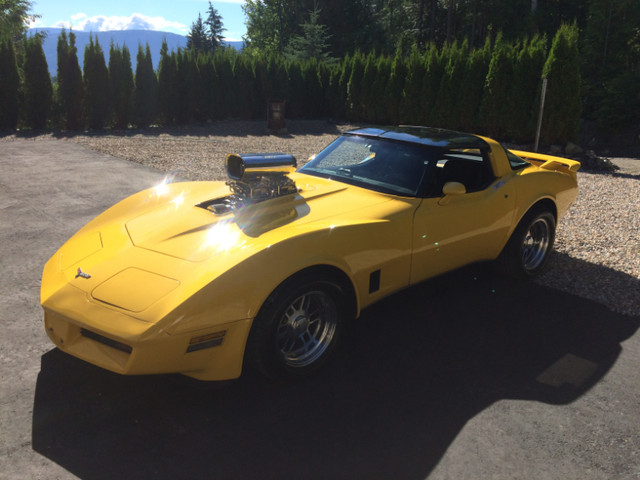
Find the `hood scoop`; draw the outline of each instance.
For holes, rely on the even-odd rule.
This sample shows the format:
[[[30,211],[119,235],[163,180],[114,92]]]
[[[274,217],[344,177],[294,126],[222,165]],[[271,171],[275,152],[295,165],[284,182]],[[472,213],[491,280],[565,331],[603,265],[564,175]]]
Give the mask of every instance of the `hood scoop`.
[[[209,211],[217,215],[226,215],[231,213],[239,207],[237,199],[233,195],[229,195],[224,197],[211,200],[197,204],[196,207],[199,207]]]

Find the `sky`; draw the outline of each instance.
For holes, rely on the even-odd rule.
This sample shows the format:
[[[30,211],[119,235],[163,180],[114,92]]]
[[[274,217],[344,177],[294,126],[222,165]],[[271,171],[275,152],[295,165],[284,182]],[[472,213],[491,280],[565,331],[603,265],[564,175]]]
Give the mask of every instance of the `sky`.
[[[83,0],[32,0],[32,13],[41,16],[30,27],[72,28],[76,31],[89,31],[128,30],[139,29],[165,31],[185,35],[189,32],[192,23],[196,21],[199,13],[206,19],[209,4],[207,0]],[[224,36],[229,41],[239,41],[246,32],[244,23],[245,18],[241,8],[244,0],[215,0],[211,2],[221,16],[225,29]]]

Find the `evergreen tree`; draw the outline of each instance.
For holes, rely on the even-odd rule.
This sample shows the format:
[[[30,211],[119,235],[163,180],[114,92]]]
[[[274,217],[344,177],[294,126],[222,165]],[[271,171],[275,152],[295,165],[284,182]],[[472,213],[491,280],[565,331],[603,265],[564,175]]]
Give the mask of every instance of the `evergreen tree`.
[[[387,86],[391,73],[392,60],[388,55],[383,55],[378,58],[376,69],[378,73],[374,82],[372,90],[372,98],[375,99],[374,108],[374,113],[373,122],[380,124],[387,124],[391,122],[386,106],[385,100],[387,91]]]
[[[374,122],[376,117],[375,106],[379,99],[374,91],[374,83],[379,74],[377,56],[372,52],[366,56],[364,71],[362,80],[361,87],[362,119],[367,122]]]
[[[378,15],[381,32],[384,39],[377,47],[388,53],[393,53],[398,44],[404,41],[408,41],[417,45],[417,41],[412,42],[413,32],[414,27],[413,8],[415,2],[404,0],[389,0],[381,3]]]
[[[247,52],[252,55],[283,53],[293,37],[305,35],[300,26],[307,20],[310,11],[316,10],[317,4],[316,0],[246,0],[243,5],[246,21],[247,32],[244,38]],[[326,26],[328,46],[327,50],[340,57],[358,49],[369,52],[375,44],[377,29],[373,2],[360,0],[324,0],[317,24]]]
[[[583,29],[587,18],[588,4],[590,0],[537,0],[538,4],[538,9],[532,17],[532,27],[529,31],[549,37],[553,37],[562,24],[570,24],[573,22],[577,22],[579,29]],[[509,37],[511,39],[517,39],[517,29],[516,33]],[[637,0],[629,0],[630,3]],[[503,17],[499,20],[504,22]],[[619,0],[612,0],[616,2]]]
[[[58,38],[57,45],[57,74],[53,85],[54,89],[54,117],[56,117],[55,123],[62,128],[66,128],[66,104],[64,96],[64,90],[67,59],[69,47],[68,39],[66,34],[66,30],[63,28]]]
[[[129,50],[125,45],[121,48],[111,43],[109,53],[109,64],[108,68],[110,85],[111,103],[113,109],[114,119],[114,126],[118,129],[126,129],[132,119],[134,81]]]
[[[588,15],[581,41],[581,68],[583,80],[586,116],[608,126],[617,127],[640,122],[640,46],[640,3],[636,0],[588,0]]]
[[[165,39],[162,44],[160,55],[161,57],[158,74],[158,107],[159,119],[162,124],[167,125],[175,124],[178,97],[177,88],[177,67],[175,54],[169,54],[167,44]]]
[[[222,33],[226,30],[223,25],[222,18],[209,0],[209,5],[207,18],[203,21],[201,14],[198,14],[198,18],[192,25],[189,33],[187,36],[187,43],[186,48],[197,53],[213,53],[223,46],[224,37]]]
[[[441,79],[436,100],[434,107],[435,124],[440,127],[452,129],[459,128],[459,112],[464,106],[465,92],[461,91],[462,86],[468,50],[467,44],[459,45],[455,41],[451,46],[443,48],[445,67],[443,76]]]
[[[21,109],[24,117],[25,125],[34,129],[41,129],[46,127],[51,110],[52,105],[53,89],[44,52],[42,46],[42,38],[38,35],[29,38],[24,41],[24,48],[25,54],[23,68],[24,81],[23,88],[23,104]]]
[[[270,81],[270,93],[269,98],[275,100],[281,100],[287,98],[290,87],[286,63],[282,56],[272,58],[274,59],[268,65],[270,69],[268,77]]]
[[[194,112],[192,107],[191,94],[193,86],[196,81],[193,77],[195,73],[192,67],[192,56],[188,55],[188,51],[179,50],[175,53],[176,79],[174,92],[175,98],[175,120],[178,125],[183,125],[187,124],[191,121]]]
[[[549,55],[544,66],[543,74],[548,80],[542,130],[542,138],[548,143],[564,143],[571,140],[575,140],[579,127],[581,109],[578,43],[578,29],[576,23],[572,25],[563,25],[555,35]]]
[[[84,73],[85,97],[85,113],[89,128],[99,130],[104,128],[109,118],[110,113],[109,82],[109,75],[106,64],[103,51],[97,39],[94,41],[93,36],[90,36],[90,41],[85,48],[83,69]]]
[[[306,105],[305,116],[308,118],[318,118],[323,116],[323,96],[322,83],[320,75],[320,63],[313,58],[303,62],[301,66],[301,71],[303,86],[307,92],[306,97]]]
[[[207,109],[207,105],[205,100],[206,94],[206,90],[210,87],[204,84],[204,80],[201,74],[199,58],[211,57],[209,55],[197,54],[193,51],[185,51],[187,73],[186,71],[188,90],[188,95],[189,117],[196,121],[201,123],[205,122],[209,119]]]
[[[228,50],[226,49],[214,56],[216,76],[217,77],[220,94],[220,101],[216,113],[216,119],[222,119],[229,118],[232,114],[236,98],[235,81],[233,77],[233,58]],[[265,77],[265,81],[271,78],[271,72],[266,72]]]
[[[400,43],[392,62],[390,75],[386,90],[385,100],[387,112],[389,119],[392,124],[397,124],[401,122],[400,113],[400,107],[404,100],[404,88],[407,70]]]
[[[156,75],[153,69],[152,59],[148,43],[144,51],[140,44],[138,48],[135,78],[134,103],[134,122],[137,128],[146,128],[152,123],[155,117],[157,108],[157,97],[158,83]]]
[[[342,62],[331,66],[328,72],[328,83],[324,85],[325,95],[325,100],[328,111],[328,115],[336,119],[344,119],[344,100],[341,88],[340,80],[342,75],[343,60]]]
[[[251,119],[254,113],[256,98],[256,83],[255,76],[251,59],[247,56],[238,55],[232,51],[231,53],[235,58],[233,66],[233,74],[236,94],[235,109],[234,117],[245,119]],[[264,103],[260,107],[264,108]]]
[[[198,71],[199,71],[202,87],[200,102],[204,119],[211,120],[217,118],[217,111],[220,100],[220,91],[214,63],[213,56],[207,55],[199,55],[197,58]],[[254,86],[255,89],[255,81]]]
[[[289,87],[287,93],[286,115],[290,118],[299,118],[305,116],[306,106],[306,101],[308,94],[303,83],[300,61],[290,61],[286,63],[287,78]]]
[[[507,101],[510,106],[509,112],[507,133],[510,139],[522,143],[531,142],[534,138],[539,105],[542,71],[546,57],[546,37],[534,36],[531,40],[523,42],[515,60],[512,87]]]
[[[347,54],[336,71],[333,84],[337,94],[335,97],[335,102],[333,107],[335,118],[343,119],[347,119],[349,107],[348,103],[348,85],[352,70],[353,60],[351,56]]]
[[[317,106],[317,112],[316,117],[326,117],[331,115],[330,108],[330,103],[326,97],[331,94],[331,76],[333,68],[322,62],[317,63],[317,79],[319,92],[316,98]]]
[[[119,120],[117,117],[122,113],[118,111],[120,108],[121,95],[120,86],[124,75],[123,70],[122,55],[122,51],[111,41],[109,49],[109,56],[107,65],[109,82],[110,112],[108,123],[113,126],[118,125],[116,128],[122,129],[123,127],[119,124]]]
[[[480,112],[480,128],[493,137],[502,138],[506,133],[510,107],[505,100],[509,98],[512,82],[514,55],[513,47],[502,39],[502,35],[499,34],[494,47],[485,83],[482,104]]]
[[[209,51],[214,52],[223,45],[224,38],[223,33],[226,30],[223,25],[222,18],[212,4],[210,0],[209,2],[208,15],[205,24],[207,30],[206,32],[209,45]]]
[[[299,60],[314,59],[320,61],[334,61],[328,51],[328,39],[332,36],[328,34],[327,27],[319,23],[320,10],[316,4],[314,10],[310,12],[310,17],[309,21],[300,25],[302,31],[302,35],[294,35],[290,40],[284,52],[288,59]]]
[[[58,38],[57,49],[57,101],[58,107],[62,114],[64,126],[68,129],[73,130],[79,130],[82,126],[82,111],[83,89],[82,73],[79,66],[77,54],[77,48],[75,45],[75,34],[70,30],[67,38],[64,28]]]
[[[424,86],[423,84],[426,71],[426,65],[425,60],[417,45],[413,45],[409,56],[407,60],[407,77],[405,83],[405,95],[401,107],[401,116],[405,122],[415,125],[421,124],[424,120],[420,99],[424,94],[423,90]]]
[[[375,2],[367,0],[321,0],[320,4],[322,9],[318,21],[318,25],[327,25],[327,35],[328,51],[338,58],[358,50],[365,52],[373,51],[380,38],[375,9]],[[307,0],[300,2],[293,2],[298,4],[297,8],[291,10],[294,17],[293,26],[293,34],[299,33],[299,25],[303,23],[309,11],[314,9],[315,0]]]
[[[434,114],[435,108],[435,104],[437,100],[437,94],[439,90],[441,81],[444,75],[444,56],[437,48],[435,44],[431,44],[425,53],[426,75],[425,73],[423,92],[419,102],[424,113],[424,124],[432,126],[437,126],[436,119]]]
[[[266,87],[267,83],[267,59],[263,57],[258,57],[243,55],[244,56],[251,59],[253,67],[255,84],[254,90],[255,92],[255,101],[253,114],[254,118],[264,118],[264,114],[265,106],[269,98],[267,95]],[[216,84],[220,87],[220,83]]]
[[[347,95],[349,119],[357,121],[361,121],[363,118],[363,105],[362,90],[365,68],[365,56],[360,52],[356,52],[351,60],[351,65],[350,74],[347,86]]]
[[[17,127],[19,107],[19,87],[20,82],[14,46],[10,40],[0,41],[0,65],[3,65],[0,69],[0,131],[7,130],[12,130]]]
[[[205,27],[199,12],[197,21],[192,24],[190,32],[187,35],[187,43],[186,48],[197,53],[202,52],[209,52],[209,43]]]
[[[487,38],[483,48],[472,51],[467,58],[464,76],[461,87],[460,94],[464,99],[464,103],[462,107],[459,111],[459,124],[461,129],[465,131],[476,131],[478,128],[478,117],[483,95],[484,86],[488,71],[491,58],[491,48],[490,39]]]

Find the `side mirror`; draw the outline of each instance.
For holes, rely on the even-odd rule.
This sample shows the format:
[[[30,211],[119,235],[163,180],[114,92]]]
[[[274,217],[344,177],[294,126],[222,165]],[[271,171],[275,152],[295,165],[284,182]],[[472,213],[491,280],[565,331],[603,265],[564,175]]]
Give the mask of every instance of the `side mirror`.
[[[443,187],[442,192],[443,196],[438,203],[441,205],[445,205],[449,203],[452,197],[463,195],[466,193],[466,187],[462,183],[458,182],[447,182]]]

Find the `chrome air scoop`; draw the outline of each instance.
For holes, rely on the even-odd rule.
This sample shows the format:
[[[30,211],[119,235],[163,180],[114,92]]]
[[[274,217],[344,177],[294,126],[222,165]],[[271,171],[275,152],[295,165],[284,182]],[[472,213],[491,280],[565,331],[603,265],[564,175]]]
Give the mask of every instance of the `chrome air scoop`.
[[[226,183],[231,188],[232,195],[202,203],[197,205],[218,214],[225,214],[239,207],[283,196],[297,193],[296,185],[287,175],[295,171],[297,162],[294,156],[282,153],[261,153],[259,154],[227,154],[225,162],[228,176],[230,180]]]

